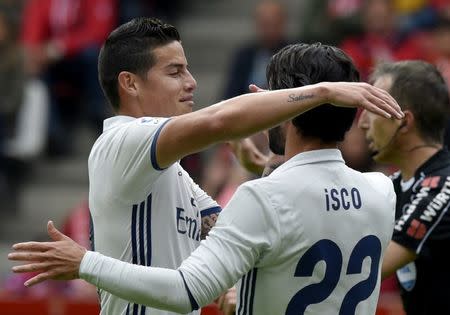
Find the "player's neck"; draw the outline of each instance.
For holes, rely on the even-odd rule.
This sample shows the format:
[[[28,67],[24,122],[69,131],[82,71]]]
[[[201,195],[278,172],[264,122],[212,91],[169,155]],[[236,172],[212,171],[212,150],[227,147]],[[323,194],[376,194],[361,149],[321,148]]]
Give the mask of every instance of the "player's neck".
[[[409,148],[401,159],[398,159],[398,166],[401,172],[403,180],[407,180],[413,177],[417,170],[421,166],[442,148],[442,145],[438,144],[431,144],[421,143],[423,144],[418,144]]]
[[[285,161],[300,153],[310,151],[324,149],[337,149],[337,142],[329,142],[325,143],[319,139],[315,138],[308,137],[304,137],[298,134],[295,128],[291,125],[287,129],[286,134]]]
[[[120,108],[117,112],[116,114],[118,115],[122,115],[126,116],[135,117],[137,118],[145,116],[143,112],[140,107],[133,104],[130,104],[126,102],[125,102],[121,104]]]
[[[126,97],[122,97],[120,107],[116,114],[119,115],[123,115],[138,118],[147,116],[152,117],[168,117],[173,116],[176,114],[168,112],[167,107],[157,106],[148,106],[139,102],[138,98]]]

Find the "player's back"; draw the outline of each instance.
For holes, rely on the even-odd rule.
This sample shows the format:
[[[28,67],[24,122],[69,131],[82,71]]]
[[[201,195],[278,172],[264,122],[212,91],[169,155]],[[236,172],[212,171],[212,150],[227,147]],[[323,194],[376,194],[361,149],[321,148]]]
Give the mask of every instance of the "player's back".
[[[261,197],[264,210],[270,212],[276,232],[267,231],[272,243],[271,249],[262,253],[254,268],[247,273],[239,283],[237,314],[365,314],[374,314],[379,293],[381,260],[392,233],[394,218],[395,197],[390,179],[379,173],[361,173],[348,168],[344,163],[337,150],[321,150],[303,153],[292,158],[266,178],[247,183],[248,187]]]

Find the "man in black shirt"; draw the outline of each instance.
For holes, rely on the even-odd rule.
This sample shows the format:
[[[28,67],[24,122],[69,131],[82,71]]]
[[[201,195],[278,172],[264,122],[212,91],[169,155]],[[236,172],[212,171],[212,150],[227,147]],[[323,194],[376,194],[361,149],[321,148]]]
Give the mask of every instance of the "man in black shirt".
[[[372,76],[373,84],[388,91],[397,100],[406,115],[401,121],[379,117],[363,111],[360,117],[359,127],[364,129],[374,161],[395,165],[400,170],[392,176],[397,197],[396,214],[396,222],[391,242],[385,254],[382,269],[382,277],[386,277],[396,272],[401,289],[405,311],[409,315],[442,314],[450,314],[450,154],[443,146],[443,135],[450,109],[449,94],[444,80],[436,68],[430,64],[419,61],[407,61],[380,65],[376,68]]]

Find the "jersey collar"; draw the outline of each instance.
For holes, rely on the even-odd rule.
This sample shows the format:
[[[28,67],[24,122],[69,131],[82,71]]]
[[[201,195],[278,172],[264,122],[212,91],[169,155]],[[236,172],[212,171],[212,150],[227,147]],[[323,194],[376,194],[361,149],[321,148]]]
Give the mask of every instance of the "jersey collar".
[[[449,165],[450,158],[450,154],[446,147],[437,152],[432,156],[425,162],[416,170],[415,175],[417,175],[423,172],[423,173],[427,174],[431,173],[436,170],[444,167]]]
[[[307,164],[326,162],[338,162],[345,163],[340,150],[338,149],[322,149],[320,150],[314,150],[300,153],[294,156],[276,169],[273,173],[295,166]]]

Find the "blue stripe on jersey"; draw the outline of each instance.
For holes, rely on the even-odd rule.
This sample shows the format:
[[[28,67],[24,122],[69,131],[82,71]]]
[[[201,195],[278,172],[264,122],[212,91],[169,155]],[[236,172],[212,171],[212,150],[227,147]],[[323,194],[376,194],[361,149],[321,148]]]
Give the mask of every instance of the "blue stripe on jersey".
[[[241,312],[243,305],[243,295],[245,283],[245,280],[247,276],[248,275],[244,275],[241,280],[241,283],[239,295],[239,307],[237,313],[239,315],[241,314]]]
[[[182,278],[188,295],[191,305],[192,311],[194,310],[198,310],[199,308],[199,306],[192,294],[185,280],[184,276],[182,272],[178,270]]]
[[[144,214],[145,206],[145,201],[144,201],[140,203],[139,218],[139,265],[143,265],[144,267],[146,264],[145,259],[145,255],[144,234],[144,218],[145,212]]]
[[[167,119],[158,129],[155,134],[153,138],[153,139],[150,150],[150,156],[152,165],[154,169],[159,170],[163,170],[166,168],[160,168],[157,162],[156,155],[156,146],[159,135],[162,129],[170,120],[171,119]]]
[[[242,277],[240,291],[239,307],[236,314],[239,315],[246,315],[244,314],[253,315],[253,306],[255,291],[257,269],[255,268]]]
[[[251,271],[247,274],[246,281],[244,296],[243,314],[247,314],[248,297],[250,285],[251,273]]]
[[[132,262],[133,264],[137,264],[137,251],[136,232],[136,225],[137,205],[133,205],[132,212],[131,234],[132,250]]]
[[[247,291],[249,277],[250,279],[248,272],[247,274],[243,276],[241,282],[240,293],[239,306],[237,314],[239,315],[243,315],[245,312],[245,302],[247,295],[248,289]]]
[[[201,217],[207,216],[213,214],[218,213],[222,211],[222,208],[220,206],[216,206],[214,207],[208,208],[201,211]]]
[[[147,198],[146,202],[142,201],[139,205],[139,211],[137,203],[132,206],[131,230],[132,256],[132,263],[145,266],[151,266],[151,209],[152,195],[150,194]],[[146,306],[144,305],[133,304],[133,315],[146,315]],[[126,314],[129,315],[130,304],[128,304]],[[146,223],[145,232],[144,234],[144,227]],[[147,253],[144,252],[147,248]]]
[[[253,315],[253,307],[255,290],[256,284],[257,270],[255,267],[253,270],[251,283],[251,287],[249,303],[249,315]]]
[[[89,235],[90,249],[93,251],[95,251],[95,243],[94,228],[92,216],[90,210],[89,211]]]
[[[147,208],[146,206],[147,214],[146,228],[147,244],[147,266],[151,266],[152,251],[151,232],[151,217],[152,199],[152,195],[150,194],[147,198]]]

